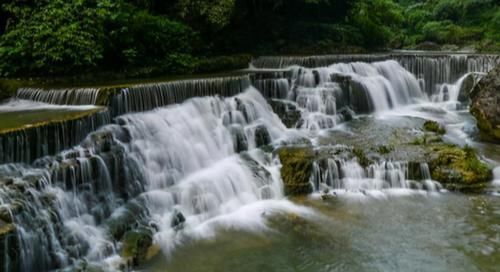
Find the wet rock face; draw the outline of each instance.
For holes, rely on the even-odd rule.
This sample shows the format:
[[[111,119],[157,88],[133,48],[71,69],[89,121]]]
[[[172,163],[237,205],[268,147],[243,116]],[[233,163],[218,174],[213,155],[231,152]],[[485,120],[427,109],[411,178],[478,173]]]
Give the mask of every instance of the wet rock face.
[[[281,162],[282,163],[281,174],[284,184],[286,195],[305,195],[311,193],[313,189],[310,180],[312,174],[314,157],[314,151],[308,147],[290,147],[278,150],[278,154]]]
[[[476,74],[469,74],[464,80],[459,91],[458,100],[460,102],[470,102],[470,97],[469,99],[470,94],[473,89],[475,84],[478,82],[479,78],[480,77]]]
[[[255,131],[255,139],[257,147],[259,147],[267,145],[271,143],[271,137],[266,127],[262,125],[261,125],[257,127]]]
[[[270,99],[272,100],[268,100],[268,102],[271,106],[274,112],[275,113],[279,116],[283,123],[287,128],[292,128],[296,127],[296,125],[301,117],[301,115],[300,111],[294,104],[286,102],[287,101],[280,100]]]
[[[500,66],[498,66],[487,74],[474,88],[471,94],[471,98],[472,102],[471,107],[471,112],[477,120],[477,124],[482,136],[487,140],[500,143]]]

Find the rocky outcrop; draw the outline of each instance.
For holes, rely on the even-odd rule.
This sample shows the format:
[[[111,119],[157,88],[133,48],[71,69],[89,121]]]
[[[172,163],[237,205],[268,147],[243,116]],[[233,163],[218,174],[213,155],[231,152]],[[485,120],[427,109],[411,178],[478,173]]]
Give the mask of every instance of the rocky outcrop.
[[[471,93],[471,98],[472,102],[470,110],[477,120],[477,125],[484,139],[495,142],[500,143],[500,65],[491,71],[476,85]]]

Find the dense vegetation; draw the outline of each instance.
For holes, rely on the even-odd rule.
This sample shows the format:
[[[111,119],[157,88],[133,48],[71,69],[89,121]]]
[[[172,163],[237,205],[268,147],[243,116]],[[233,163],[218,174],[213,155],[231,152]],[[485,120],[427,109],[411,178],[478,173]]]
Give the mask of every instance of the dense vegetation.
[[[130,71],[145,70],[152,73],[180,73],[203,72],[234,68],[248,61],[248,56],[239,54],[298,54],[346,52],[397,48],[445,45],[450,49],[471,46],[479,50],[500,50],[500,4],[494,0],[327,0],[91,0],[8,0],[1,5],[0,16],[0,76],[53,75],[76,74],[87,71]]]

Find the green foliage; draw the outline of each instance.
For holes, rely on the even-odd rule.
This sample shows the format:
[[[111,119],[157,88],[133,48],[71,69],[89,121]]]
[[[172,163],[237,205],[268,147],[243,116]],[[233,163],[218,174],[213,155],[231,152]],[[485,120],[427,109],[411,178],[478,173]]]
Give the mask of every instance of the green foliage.
[[[363,0],[357,2],[355,8],[354,7],[353,20],[354,26],[358,27],[363,37],[364,45],[369,48],[377,48],[386,46],[391,42],[398,42],[393,39],[397,38],[396,32],[403,22],[402,10],[400,6],[389,0]]]
[[[195,24],[197,23],[202,24],[208,24],[209,27],[217,30],[227,25],[230,21],[235,4],[235,0],[179,0],[175,6],[176,9],[179,16]]]
[[[193,44],[197,42],[197,34],[189,27],[177,22],[171,20],[164,16],[156,15],[152,15],[143,10],[139,11],[130,6],[124,5],[119,11],[110,17],[107,25],[108,41],[106,52],[107,59],[113,60],[112,65],[120,64],[129,65],[157,65],[165,62],[174,63],[183,63],[186,58],[192,52]]]
[[[356,52],[389,48],[415,47],[421,43],[431,42],[443,45],[474,46],[481,50],[493,51],[500,50],[500,4],[493,0],[270,0],[43,0],[6,0],[0,6],[0,76],[63,75],[99,70],[138,70],[170,73],[211,72],[215,70],[224,70],[242,66],[239,58],[213,58],[213,56],[235,55],[247,52],[255,55],[266,54],[306,54]]]
[[[498,44],[499,28],[495,23],[495,15],[500,12],[500,6],[497,2],[490,0],[436,0],[413,4],[409,4],[405,10],[405,14],[407,21],[405,29],[407,45],[412,45],[427,41],[431,41],[440,44],[473,45],[479,49],[487,50],[490,48],[500,48]],[[416,2],[414,1],[405,1],[408,2]]]
[[[9,10],[18,15],[18,22],[3,35],[0,40],[0,74],[5,75],[20,73],[56,73],[65,71],[67,67],[77,68],[93,66],[103,57],[104,43],[104,31],[102,25],[112,6],[111,1],[103,0],[77,0],[71,1],[55,0],[43,5],[37,6],[32,9],[9,6]]]
[[[487,25],[487,37],[492,40],[500,43],[500,8],[496,10],[496,11]]]
[[[249,64],[253,56],[243,54],[241,55],[224,56],[220,56],[209,58],[204,58],[198,61],[197,67],[195,72],[200,73],[209,73],[234,70],[248,68],[248,64]]]
[[[457,21],[462,18],[463,12],[463,5],[461,1],[460,2],[455,0],[444,0],[438,2],[434,9],[434,16],[436,19],[445,20]]]

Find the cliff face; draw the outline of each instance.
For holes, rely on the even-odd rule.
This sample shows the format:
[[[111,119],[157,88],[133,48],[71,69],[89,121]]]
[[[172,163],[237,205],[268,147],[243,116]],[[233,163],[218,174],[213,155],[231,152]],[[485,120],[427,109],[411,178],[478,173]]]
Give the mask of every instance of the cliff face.
[[[477,123],[482,135],[488,140],[495,142],[500,143],[500,65],[491,71],[475,86],[471,94],[471,98],[472,102],[471,107],[471,112],[476,118],[478,123]]]

